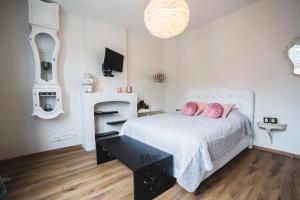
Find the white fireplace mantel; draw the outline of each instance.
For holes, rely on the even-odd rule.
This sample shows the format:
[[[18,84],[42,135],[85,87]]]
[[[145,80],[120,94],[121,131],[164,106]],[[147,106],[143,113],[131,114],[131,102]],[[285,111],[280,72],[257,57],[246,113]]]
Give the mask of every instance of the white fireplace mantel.
[[[82,133],[83,139],[82,143],[83,147],[86,151],[90,151],[95,149],[95,124],[94,113],[95,105],[102,103],[111,104],[111,110],[115,109],[115,104],[119,102],[124,102],[128,103],[126,109],[127,107],[127,114],[126,119],[137,118],[137,94],[135,93],[81,93],[82,115]]]

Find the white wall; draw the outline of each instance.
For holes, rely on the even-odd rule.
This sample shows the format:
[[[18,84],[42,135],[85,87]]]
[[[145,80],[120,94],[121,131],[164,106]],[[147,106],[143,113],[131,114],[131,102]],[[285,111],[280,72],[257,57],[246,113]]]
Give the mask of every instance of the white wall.
[[[59,38],[61,42],[61,48],[59,53],[58,70],[59,81],[63,91],[63,107],[65,114],[53,120],[43,120],[31,116],[32,112],[32,88],[34,81],[34,64],[32,51],[30,47],[28,38],[30,33],[30,28],[28,22],[28,6],[26,0],[2,0],[0,8],[0,23],[1,27],[0,38],[0,42],[1,46],[0,51],[0,90],[1,94],[0,107],[1,112],[0,117],[0,160],[27,154],[74,145],[81,143],[80,91],[81,87],[80,82],[84,72],[90,72],[94,74],[97,79],[97,91],[109,91],[109,82],[107,78],[103,77],[101,71],[101,66],[103,62],[104,50],[105,45],[127,56],[127,36],[126,29],[124,28],[91,18],[78,16],[64,12],[62,7],[61,13]],[[162,46],[158,42],[151,44],[153,40],[149,38],[144,38],[138,34],[131,33],[129,37],[134,44],[129,43],[130,51],[135,52],[142,47],[144,54],[155,55],[150,57],[157,60],[153,62],[145,56],[143,59],[135,58],[134,52],[128,58],[136,63],[142,63],[141,68],[150,67],[162,66],[162,58],[157,56],[158,49],[162,50]],[[145,87],[140,87],[140,79],[131,84],[139,86],[135,91],[153,91],[142,96],[155,104],[163,105],[163,90],[157,91],[153,89],[155,85]],[[110,80],[110,91],[115,91],[115,87],[126,86],[127,82],[127,63],[125,58],[124,73],[115,73],[116,77]],[[80,138],[52,143],[50,140],[52,135],[64,134],[69,133],[77,134]],[[135,64],[130,73],[136,74],[136,66]],[[138,46],[135,41],[139,41]]]
[[[127,86],[127,33],[126,29],[121,27],[110,24],[96,19],[85,17],[83,31],[84,29],[85,49],[84,57],[85,62],[85,66],[82,67],[86,69],[84,70],[90,72],[96,76],[97,80],[97,91],[106,91],[115,92],[117,87]],[[117,72],[113,72],[114,76],[113,78],[104,77],[101,70],[105,52],[105,47],[112,49],[124,55],[125,55],[124,61],[123,72],[121,73]]]
[[[300,35],[299,21],[300,17],[300,0],[263,0],[253,5],[175,38],[165,42],[164,53],[164,64],[168,79],[165,104],[167,110],[172,111],[181,106],[188,91],[211,86],[220,86],[239,89],[251,89],[256,92],[255,121],[261,121],[264,115],[278,117],[280,121],[288,123],[288,129],[284,132],[274,133],[274,143],[270,144],[267,134],[255,127],[255,145],[263,146],[293,153],[300,154],[299,114],[300,110],[300,78],[292,75],[289,63],[284,55],[285,49],[292,39]]]
[[[128,62],[130,67],[129,70],[129,84],[132,85],[135,91],[138,91],[139,99],[144,99],[146,103],[152,107],[159,107],[164,108],[164,92],[165,84],[161,83],[155,83],[152,78],[152,75],[157,71],[163,71],[163,45],[162,41],[153,37],[133,32],[128,32],[128,50],[129,58]]]

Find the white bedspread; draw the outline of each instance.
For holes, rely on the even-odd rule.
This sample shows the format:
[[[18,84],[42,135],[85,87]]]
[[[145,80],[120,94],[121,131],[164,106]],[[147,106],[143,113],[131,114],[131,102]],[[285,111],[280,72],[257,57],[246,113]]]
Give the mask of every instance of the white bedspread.
[[[232,141],[219,146],[221,148],[214,148],[224,153],[229,151],[247,134],[251,134],[250,123],[247,117],[241,114],[237,111],[232,111],[227,118],[211,119],[200,116],[195,116],[191,117],[182,115],[178,112],[174,113],[169,113],[133,119],[126,122],[123,127],[120,134],[128,136],[169,153],[173,155],[174,159],[174,177],[176,177],[179,184],[185,189],[190,192],[194,192],[202,181],[205,172],[213,169],[213,165],[208,146],[213,143],[219,143],[216,141],[221,141],[228,136],[238,135]]]

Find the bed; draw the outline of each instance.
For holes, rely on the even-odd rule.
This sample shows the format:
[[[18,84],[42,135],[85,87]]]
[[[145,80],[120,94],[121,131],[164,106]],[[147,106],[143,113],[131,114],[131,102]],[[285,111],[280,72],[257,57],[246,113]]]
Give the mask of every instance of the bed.
[[[187,94],[187,101],[196,101],[208,103],[218,102],[219,103],[232,103],[236,104],[236,109],[229,114],[228,118],[211,119],[201,116],[183,116],[180,112],[168,113],[128,120],[123,126],[120,134],[125,135],[174,155],[174,171],[173,176],[176,178],[179,185],[189,192],[194,192],[203,180],[207,178],[227,163],[247,147],[252,148],[252,140],[251,125],[253,124],[254,102],[254,92],[246,90],[235,90],[223,88],[208,88]]]

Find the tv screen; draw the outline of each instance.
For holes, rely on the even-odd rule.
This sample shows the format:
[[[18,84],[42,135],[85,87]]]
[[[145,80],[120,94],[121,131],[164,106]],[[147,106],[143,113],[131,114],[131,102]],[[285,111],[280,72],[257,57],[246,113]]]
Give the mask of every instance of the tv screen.
[[[122,72],[123,70],[123,66],[124,56],[108,48],[105,48],[105,56],[103,65],[103,69],[106,70],[111,70],[119,72]]]

